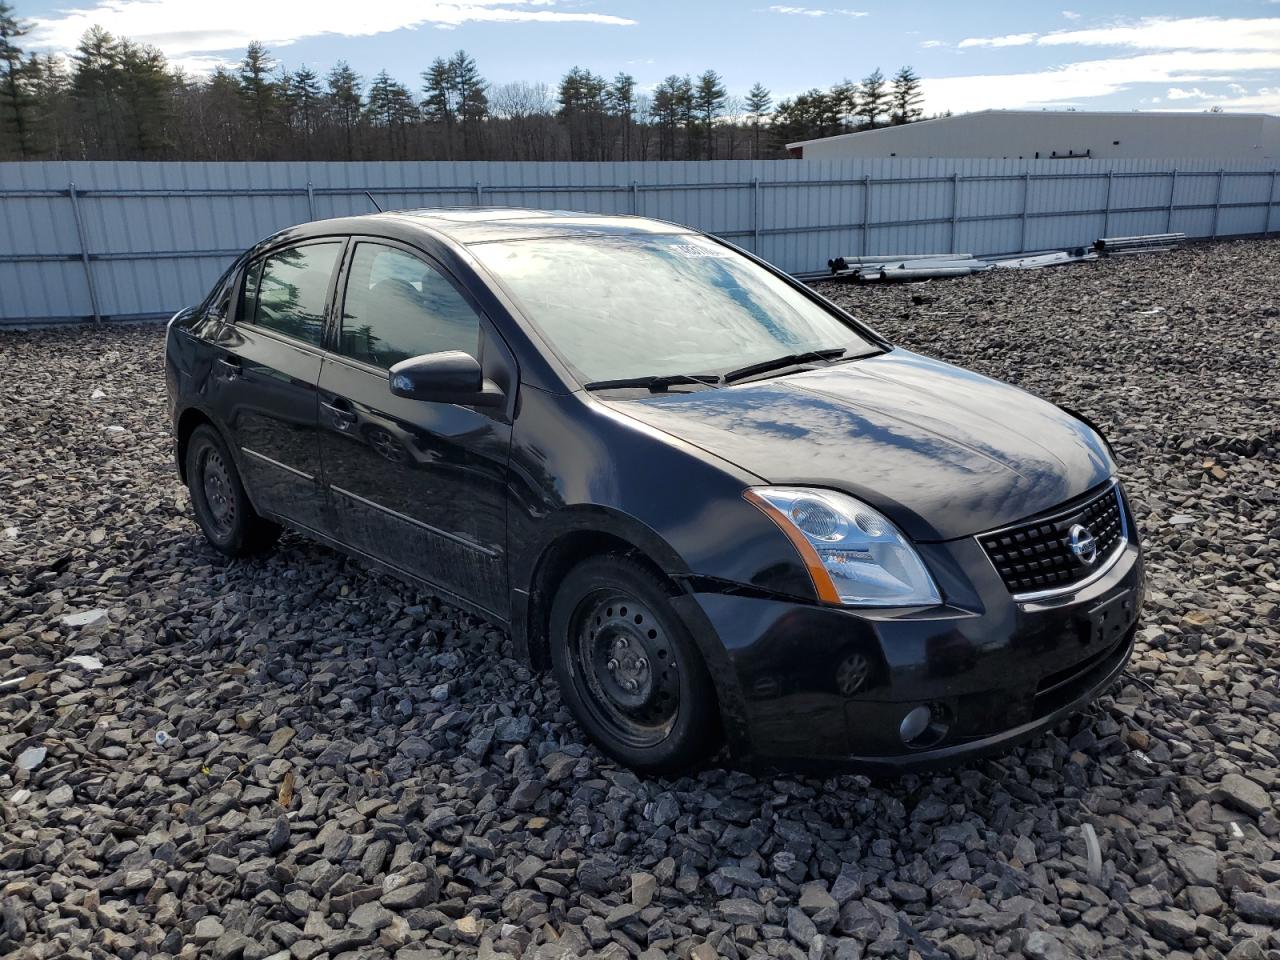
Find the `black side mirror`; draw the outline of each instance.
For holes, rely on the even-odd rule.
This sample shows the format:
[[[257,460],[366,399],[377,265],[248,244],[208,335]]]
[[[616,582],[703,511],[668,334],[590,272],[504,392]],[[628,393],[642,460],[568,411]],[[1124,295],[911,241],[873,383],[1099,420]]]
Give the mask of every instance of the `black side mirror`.
[[[461,351],[444,351],[406,359],[390,367],[390,391],[394,395],[411,399],[479,407],[500,406],[505,398],[501,388],[491,381],[485,379],[479,362],[471,355]]]

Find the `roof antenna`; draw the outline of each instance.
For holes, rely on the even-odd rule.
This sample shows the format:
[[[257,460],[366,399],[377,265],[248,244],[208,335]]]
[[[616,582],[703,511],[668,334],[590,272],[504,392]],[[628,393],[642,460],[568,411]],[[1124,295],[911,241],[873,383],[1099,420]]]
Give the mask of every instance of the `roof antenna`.
[[[370,191],[365,191],[365,195],[378,213],[383,213],[384,211],[373,196]]]

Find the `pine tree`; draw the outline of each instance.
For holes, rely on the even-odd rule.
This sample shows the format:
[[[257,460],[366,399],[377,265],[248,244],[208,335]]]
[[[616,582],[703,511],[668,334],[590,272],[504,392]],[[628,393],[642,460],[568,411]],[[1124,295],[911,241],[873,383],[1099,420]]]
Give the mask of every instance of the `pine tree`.
[[[407,88],[392,79],[384,69],[375,78],[370,86],[365,114],[374,126],[385,129],[392,154],[402,157],[407,153],[407,128],[417,116],[417,106]]]
[[[321,100],[321,89],[319,79],[315,72],[304,65],[291,74],[286,74],[281,86],[289,124],[301,134],[306,158],[310,160],[312,140],[318,124]]]
[[[765,118],[769,113],[772,106],[772,100],[770,91],[757,81],[748,92],[746,103],[746,108],[751,118],[753,143],[753,159],[760,159],[761,126]]]
[[[574,66],[562,78],[558,92],[559,107],[557,115],[566,128],[569,137],[570,159],[577,160],[603,159],[603,126],[606,109],[606,92],[609,84],[601,77],[588,70]]]
[[[878,66],[871,74],[864,78],[859,87],[857,102],[857,115],[863,119],[867,128],[875,129],[879,124],[879,120],[885,115],[889,100],[886,88],[886,81]]]
[[[696,141],[696,119],[693,84],[688,76],[670,75],[655,88],[652,105],[653,116],[659,128],[659,159],[676,159],[677,132],[682,126],[685,131],[684,159],[692,158]]]
[[[923,112],[920,105],[923,100],[920,78],[913,72],[910,66],[902,66],[893,78],[890,99],[890,119],[892,124],[899,125],[912,122],[920,118]]]
[[[841,128],[841,107],[838,97],[831,93],[815,88],[780,103],[774,113],[771,128],[773,138],[779,147],[794,141],[824,137],[839,133]]]
[[[461,131],[463,157],[478,157],[482,151],[482,125],[488,114],[487,84],[479,72],[476,62],[461,49],[447,60],[437,57],[432,63],[428,71],[423,73],[425,97],[422,104],[423,113],[429,122],[438,124],[444,129],[446,154],[447,159],[454,159],[456,139],[455,131]]]
[[[13,143],[18,158],[23,159],[35,153],[35,115],[38,105],[31,88],[32,70],[17,42],[28,33],[29,26],[18,20],[12,6],[0,1],[0,131],[4,134],[3,143]],[[0,147],[0,159],[4,159],[8,149]]]
[[[121,109],[119,95],[121,83],[120,45],[109,32],[95,26],[85,33],[71,58],[73,66],[71,92],[86,150],[98,159],[116,159],[120,157]]]
[[[118,95],[121,103],[123,128],[119,131],[126,156],[138,159],[156,159],[166,156],[170,141],[169,127],[172,121],[175,84],[164,55],[156,48],[123,40],[118,45],[119,81]]]
[[[354,159],[354,149],[355,133],[361,117],[363,102],[361,91],[362,80],[345,61],[339,60],[327,76],[327,88],[326,101],[330,113],[341,129],[344,147],[344,158],[348,160]]]
[[[606,102],[611,113],[619,120],[621,137],[621,157],[624,161],[630,159],[632,126],[634,121],[635,99],[635,81],[633,75],[620,71],[609,85],[606,94]]]
[[[466,159],[477,159],[483,156],[483,124],[488,114],[487,83],[480,74],[476,61],[460,49],[448,63],[463,137]]]
[[[842,133],[857,127],[859,86],[846,78],[839,83],[832,86],[829,94],[835,107]]]
[[[204,87],[204,100],[208,106],[207,121],[200,125],[202,135],[208,138],[213,155],[210,159],[225,160],[235,160],[246,159],[242,133],[243,98],[238,78],[223,67],[219,67]]]
[[[63,58],[50,54],[30,56],[27,65],[28,88],[32,97],[35,134],[32,138],[37,156],[60,157],[65,156],[75,134],[75,125],[71,116],[70,83]]]
[[[727,93],[720,76],[713,70],[707,70],[699,78],[693,94],[693,106],[702,125],[705,142],[705,159],[714,159],[714,123],[723,111]]]
[[[367,117],[373,124],[390,128],[392,121],[392,87],[395,83],[385,69],[376,75],[370,85],[365,109]]]
[[[239,78],[242,95],[253,121],[254,128],[255,154],[261,154],[273,140],[271,128],[275,127],[279,105],[279,89],[271,74],[276,64],[260,41],[251,41],[248,46],[239,68]]]
[[[424,82],[423,90],[426,95],[422,103],[422,111],[427,121],[441,126],[444,130],[445,150],[446,159],[453,159],[454,127],[457,119],[452,87],[450,65],[448,61],[441,57],[436,57],[428,70],[421,75]]]

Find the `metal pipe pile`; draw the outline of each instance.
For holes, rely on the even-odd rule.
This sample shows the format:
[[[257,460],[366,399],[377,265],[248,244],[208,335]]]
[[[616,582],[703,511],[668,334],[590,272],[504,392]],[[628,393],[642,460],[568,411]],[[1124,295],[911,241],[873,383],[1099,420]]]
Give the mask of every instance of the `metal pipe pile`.
[[[1099,238],[1094,242],[1093,249],[1105,256],[1136,253],[1156,252],[1175,248],[1186,239],[1184,232],[1123,237]]]
[[[847,277],[859,282],[892,281],[906,281],[961,276],[990,269],[990,264],[967,253],[913,254],[837,257],[827,261],[832,277]]]
[[[987,258],[992,267],[998,269],[1036,269],[1044,267],[1061,265],[1098,259],[1099,254],[1084,246],[1069,249],[1017,255],[995,258]]]
[[[903,282],[964,276],[993,269],[1034,269],[1095,260],[1100,257],[1163,251],[1173,249],[1186,239],[1182,232],[1128,237],[1099,238],[1091,246],[990,257],[976,257],[969,253],[867,255],[834,257],[827,262],[831,277],[852,279],[857,282]]]

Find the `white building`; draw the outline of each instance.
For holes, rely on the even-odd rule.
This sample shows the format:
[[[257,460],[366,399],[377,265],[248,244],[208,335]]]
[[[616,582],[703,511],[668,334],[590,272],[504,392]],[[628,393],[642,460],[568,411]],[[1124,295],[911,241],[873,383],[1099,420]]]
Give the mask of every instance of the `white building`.
[[[791,156],[806,159],[886,158],[982,158],[1015,159],[1086,157],[1098,159],[1135,158],[1273,162],[1280,163],[1280,117],[1263,114],[1216,113],[1045,111],[989,110],[787,144]]]

